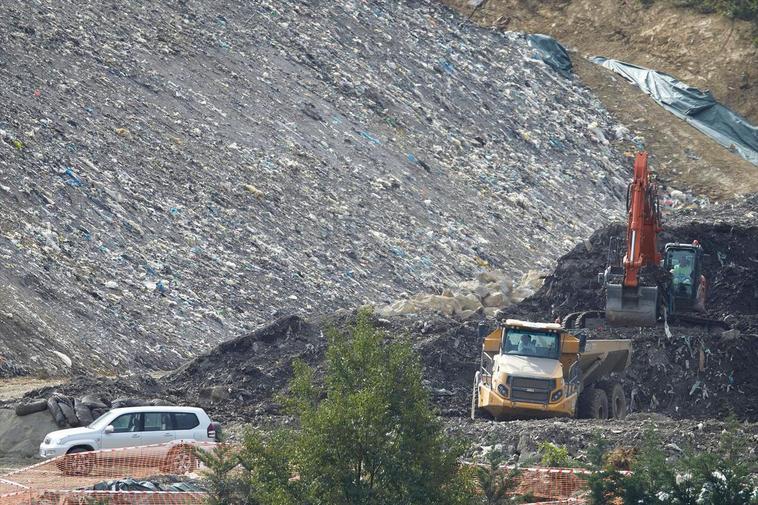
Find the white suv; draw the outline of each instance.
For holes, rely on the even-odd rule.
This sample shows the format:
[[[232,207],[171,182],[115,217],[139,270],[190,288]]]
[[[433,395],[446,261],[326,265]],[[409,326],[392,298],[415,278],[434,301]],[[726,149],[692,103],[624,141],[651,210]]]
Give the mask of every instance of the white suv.
[[[182,464],[194,465],[194,458],[177,458],[171,448],[175,446],[186,447],[198,442],[216,442],[220,434],[220,427],[218,423],[213,423],[203,409],[192,407],[165,407],[150,406],[142,407],[119,408],[108,411],[88,426],[55,431],[47,434],[40,447],[39,456],[45,458],[66,455],[65,462],[58,466],[67,473],[88,474],[96,460],[87,452],[105,449],[113,449],[160,444],[167,445],[140,451],[141,456],[163,456],[167,459],[191,459],[177,466],[170,462],[169,469],[176,473],[185,473],[193,468],[184,468]],[[98,453],[98,459],[102,459],[105,453]],[[190,450],[181,453],[191,454]]]

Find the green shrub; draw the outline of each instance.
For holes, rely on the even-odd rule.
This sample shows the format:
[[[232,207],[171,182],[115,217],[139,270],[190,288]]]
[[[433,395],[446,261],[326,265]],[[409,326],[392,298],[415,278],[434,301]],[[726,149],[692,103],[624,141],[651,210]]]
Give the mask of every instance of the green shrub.
[[[549,442],[543,442],[539,445],[538,452],[541,457],[540,462],[541,466],[554,467],[559,467],[563,468],[576,466],[576,462],[571,458],[566,447],[564,446],[558,446]]]
[[[606,469],[589,476],[590,502],[594,505],[608,505],[621,503],[629,505],[758,505],[758,484],[752,475],[748,464],[738,457],[743,443],[732,428],[722,439],[721,447],[718,453],[689,454],[675,461],[668,461],[659,441],[650,434],[634,460],[631,473],[625,475],[614,469]]]
[[[482,503],[488,505],[500,505],[514,503],[511,495],[517,486],[518,482],[519,471],[515,469],[511,470],[503,466],[504,461],[500,452],[496,451],[491,451],[488,455],[488,464],[485,466],[479,466],[475,468],[475,474],[478,486],[482,496]]]

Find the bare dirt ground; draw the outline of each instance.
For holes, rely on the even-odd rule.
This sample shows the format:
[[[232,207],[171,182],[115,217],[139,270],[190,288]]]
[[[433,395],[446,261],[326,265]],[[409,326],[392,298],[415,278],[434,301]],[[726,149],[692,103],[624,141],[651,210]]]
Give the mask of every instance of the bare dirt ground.
[[[732,22],[718,15],[701,15],[684,10],[657,6],[644,10],[635,2],[597,2],[579,1],[567,3],[542,2],[537,6],[527,1],[489,0],[472,16],[472,21],[499,29],[544,33],[554,36],[570,50],[575,73],[598,97],[606,108],[635,134],[644,139],[645,147],[651,154],[651,164],[663,181],[674,188],[720,200],[758,191],[758,168],[721,146],[659,106],[650,98],[619,76],[588,61],[587,56],[602,55],[669,72],[691,85],[713,90],[717,99],[758,123],[758,84],[753,83],[758,77],[758,51],[750,39],[750,24],[743,22]],[[448,4],[467,14],[473,11],[465,0],[444,0]],[[617,143],[617,148],[630,153],[636,149],[632,143]]]
[[[22,396],[29,391],[40,388],[60,384],[64,380],[46,379],[24,376],[0,380],[0,401],[16,399]]]
[[[637,88],[620,77],[574,53],[575,71],[581,81],[594,91],[608,110],[630,129],[632,133],[644,138],[645,147],[651,154],[651,165],[664,183],[671,187],[718,200],[728,199],[740,194],[758,192],[758,168],[704,135],[693,127],[677,118],[657,104]],[[634,152],[634,145],[618,145],[628,153]]]

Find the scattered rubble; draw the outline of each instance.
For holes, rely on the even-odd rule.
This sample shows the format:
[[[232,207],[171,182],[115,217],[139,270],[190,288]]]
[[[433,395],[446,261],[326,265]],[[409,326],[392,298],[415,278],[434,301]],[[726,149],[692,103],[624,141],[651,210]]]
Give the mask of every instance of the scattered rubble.
[[[35,372],[55,376],[137,369],[167,369],[293,309],[310,316],[364,303],[389,304],[405,293],[433,293],[473,278],[483,265],[516,278],[531,269],[546,269],[579,238],[620,215],[629,165],[613,148],[598,141],[597,131],[608,137],[619,127],[587,89],[534,61],[524,35],[479,29],[437,2],[310,2],[265,0],[253,3],[156,3],[147,10],[136,4],[110,1],[72,10],[64,3],[42,2],[30,10],[22,1],[7,4],[0,22],[0,101],[5,105],[0,130],[0,198],[4,211],[0,240],[0,332],[0,377]]]
[[[723,319],[730,328],[671,324],[671,339],[662,328],[593,329],[593,336],[633,339],[635,356],[628,371],[619,378],[628,396],[632,417],[621,423],[569,420],[492,423],[468,421],[473,375],[480,361],[479,324],[494,327],[497,321],[481,312],[468,318],[431,311],[387,316],[376,313],[375,324],[392,336],[407,336],[422,359],[425,383],[437,408],[450,430],[475,439],[482,448],[489,437],[518,444],[520,437],[544,437],[585,450],[590,431],[600,430],[616,442],[639,440],[646,428],[662,431],[667,441],[681,447],[711,446],[718,439],[716,428],[702,433],[697,426],[723,426],[712,420],[734,416],[749,423],[746,429],[754,430],[758,409],[751,399],[758,395],[755,365],[758,361],[755,269],[758,234],[755,223],[758,201],[753,197],[729,204],[712,205],[702,209],[679,211],[668,219],[665,240],[690,241],[694,233],[708,253],[706,267],[712,288],[709,299],[710,317]],[[302,359],[316,369],[318,378],[323,371],[323,357],[327,343],[325,333],[331,327],[342,327],[354,321],[355,311],[340,310],[327,317],[311,318],[290,315],[223,343],[158,380],[133,375],[110,379],[81,376],[64,385],[32,391],[27,398],[83,397],[91,393],[112,403],[118,398],[139,398],[200,405],[225,425],[252,423],[264,426],[289,422],[277,403],[277,394],[285,393],[294,359]],[[622,231],[620,225],[609,225],[559,260],[558,265],[532,297],[502,309],[502,316],[543,320],[576,310],[593,309],[603,306],[602,292],[598,291],[596,273],[605,265],[607,238]],[[497,284],[502,293],[509,278],[487,271],[465,289],[473,293],[479,285]],[[648,418],[647,424],[633,421]]]
[[[711,452],[717,450],[724,430],[732,428],[722,421],[705,421],[675,420],[659,414],[632,414],[625,420],[615,420],[611,423],[592,420],[575,420],[569,419],[492,422],[445,419],[445,430],[449,435],[460,437],[469,442],[467,457],[473,460],[482,460],[490,450],[499,450],[512,464],[533,465],[539,461],[537,454],[539,444],[546,440],[567,448],[571,457],[581,463],[588,463],[588,452],[598,438],[604,441],[609,450],[616,447],[640,447],[647,437],[655,437],[670,456],[677,457],[688,451]],[[758,462],[758,423],[744,423],[737,426],[737,434],[748,449],[741,457],[746,461]]]

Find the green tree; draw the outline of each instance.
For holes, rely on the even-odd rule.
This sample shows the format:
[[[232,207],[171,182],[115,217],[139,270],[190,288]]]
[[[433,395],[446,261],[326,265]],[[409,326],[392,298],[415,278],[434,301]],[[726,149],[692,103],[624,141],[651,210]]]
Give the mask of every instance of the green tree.
[[[239,458],[246,475],[245,500],[237,503],[271,505],[445,505],[470,504],[474,498],[471,472],[461,468],[457,460],[462,448],[445,437],[422,383],[421,365],[408,342],[398,338],[391,339],[372,325],[370,313],[360,312],[355,325],[342,331],[329,330],[325,375],[322,383],[316,380],[314,370],[300,362],[295,363],[288,395],[282,400],[289,413],[295,417],[299,430],[277,431],[269,436],[260,432],[248,431]]]
[[[245,490],[247,483],[246,479],[236,469],[240,463],[238,455],[234,448],[227,444],[223,443],[217,445],[210,451],[200,449],[196,451],[198,458],[206,465],[205,480],[209,495],[208,505],[231,505],[244,503],[244,497],[248,494]]]

